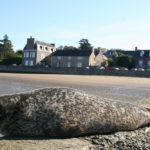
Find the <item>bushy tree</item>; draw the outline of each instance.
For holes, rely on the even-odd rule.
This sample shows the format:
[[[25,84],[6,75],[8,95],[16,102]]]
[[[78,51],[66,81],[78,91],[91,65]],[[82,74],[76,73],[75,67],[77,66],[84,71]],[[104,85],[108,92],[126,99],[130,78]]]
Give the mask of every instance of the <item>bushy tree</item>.
[[[0,64],[6,65],[13,64],[19,64],[17,65],[21,64],[22,58],[22,50],[18,50],[16,53],[14,52],[12,46],[13,48],[12,44],[7,35],[4,35],[3,39],[1,40],[0,41]]]
[[[119,56],[117,59],[116,64],[118,67],[125,67],[130,68],[134,67],[134,62],[131,56],[125,55],[121,55],[123,56]]]
[[[108,58],[108,66],[110,67],[114,66],[114,62],[112,58]]]
[[[17,54],[22,56],[23,50],[20,50],[20,49],[16,51],[16,55]]]
[[[63,50],[76,50],[77,48],[73,46],[64,46]]]
[[[0,60],[1,60],[8,56],[9,54],[10,56],[13,52],[13,48],[11,47],[13,47],[10,40],[9,39],[7,35],[4,35],[3,40],[0,40],[1,44],[0,42]]]
[[[80,44],[79,49],[84,50],[91,50],[92,48],[91,44],[89,43],[88,39],[81,39],[79,42],[79,46]]]

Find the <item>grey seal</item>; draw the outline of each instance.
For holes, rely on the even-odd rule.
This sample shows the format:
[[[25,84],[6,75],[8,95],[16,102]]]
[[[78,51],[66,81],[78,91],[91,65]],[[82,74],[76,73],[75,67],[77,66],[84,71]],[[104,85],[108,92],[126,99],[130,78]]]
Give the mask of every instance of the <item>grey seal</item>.
[[[31,136],[37,137],[64,138],[80,136],[86,135],[110,133],[118,131],[125,131],[134,130],[142,126],[147,125],[150,121],[150,112],[143,108],[131,104],[108,100],[92,95],[87,94],[78,90],[66,88],[46,88],[33,91],[27,93],[23,93],[11,95],[6,95],[0,96],[0,132],[7,136],[18,136],[27,137]]]

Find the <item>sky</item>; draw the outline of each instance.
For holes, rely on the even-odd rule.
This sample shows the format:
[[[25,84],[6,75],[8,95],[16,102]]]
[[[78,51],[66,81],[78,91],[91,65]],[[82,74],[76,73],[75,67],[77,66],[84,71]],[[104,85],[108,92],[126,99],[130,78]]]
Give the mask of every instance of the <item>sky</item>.
[[[38,40],[45,42],[51,43],[55,43],[57,48],[61,45],[65,45],[78,47],[80,39],[88,39],[92,46],[97,47],[101,47],[109,49],[112,48],[118,48],[126,50],[134,50],[136,45],[139,49],[150,49],[150,0],[0,0],[0,38],[1,40],[6,33],[12,42],[14,50],[23,49],[26,43],[27,38],[31,36]]]

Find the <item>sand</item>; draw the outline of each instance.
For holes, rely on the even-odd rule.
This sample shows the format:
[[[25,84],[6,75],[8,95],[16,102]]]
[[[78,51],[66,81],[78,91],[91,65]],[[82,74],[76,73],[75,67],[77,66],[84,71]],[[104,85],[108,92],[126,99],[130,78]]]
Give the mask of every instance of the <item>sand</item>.
[[[4,73],[0,73],[0,77],[5,77],[18,78],[26,80],[36,81],[41,82],[50,82],[63,83],[80,84],[84,85],[93,84],[98,85],[100,84],[109,86],[110,85],[117,85],[134,84],[141,84],[150,85],[150,78],[145,78],[131,77],[127,77],[109,76],[105,76],[83,75],[68,75],[50,74],[28,74]]]

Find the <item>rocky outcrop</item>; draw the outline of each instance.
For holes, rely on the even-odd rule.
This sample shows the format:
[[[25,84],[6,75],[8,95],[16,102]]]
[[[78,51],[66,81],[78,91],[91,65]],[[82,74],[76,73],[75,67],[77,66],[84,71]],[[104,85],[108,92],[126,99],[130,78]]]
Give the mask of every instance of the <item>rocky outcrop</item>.
[[[117,102],[103,99],[102,98],[86,94],[77,90],[65,88],[46,88],[27,93],[0,96],[0,132],[8,136],[22,136],[24,137],[29,136],[40,137],[63,138],[79,136],[109,133],[120,131],[134,130],[142,126],[147,125],[150,121],[150,113],[146,109],[133,105],[126,103]]]

